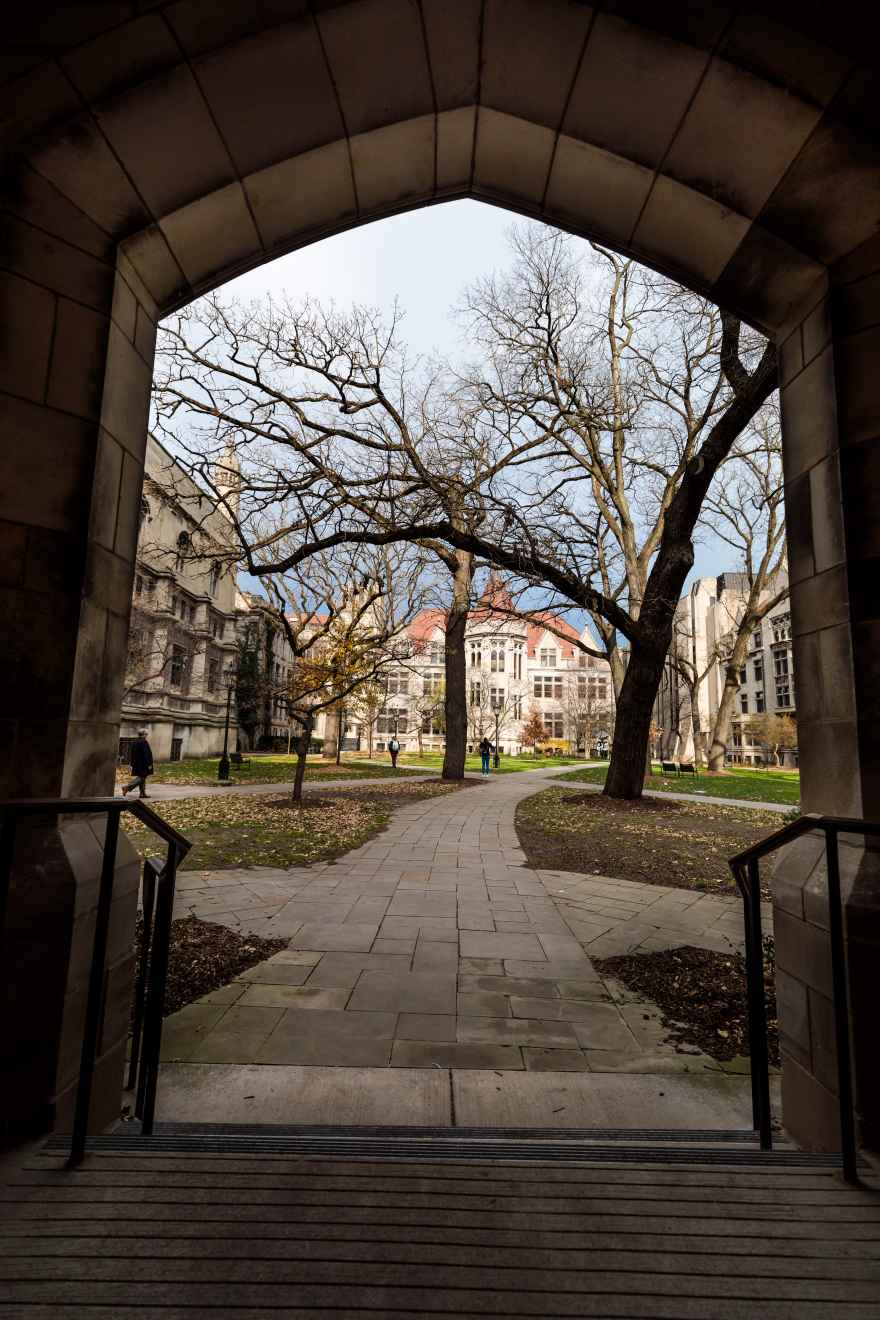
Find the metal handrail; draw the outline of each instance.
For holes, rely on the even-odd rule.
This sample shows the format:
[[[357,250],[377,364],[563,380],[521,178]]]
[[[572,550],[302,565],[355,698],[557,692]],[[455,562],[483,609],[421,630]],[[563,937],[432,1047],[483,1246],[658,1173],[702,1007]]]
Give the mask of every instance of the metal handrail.
[[[852,1048],[849,1013],[847,963],[839,864],[839,835],[880,836],[880,823],[853,818],[807,813],[731,858],[728,862],[743,898],[753,1117],[753,1127],[759,1134],[762,1149],[772,1149],[772,1140],[766,1010],[764,995],[763,943],[759,860],[810,832],[821,831],[825,838],[833,1003],[838,1081],[838,1099],[843,1175],[848,1182],[858,1183],[858,1161],[852,1067]]]
[[[153,1127],[175,882],[178,865],[193,845],[151,809],[137,799],[95,798],[0,800],[0,947],[4,936],[17,824],[21,817],[44,815],[106,814],[107,818],[94,935],[68,1167],[76,1167],[84,1158],[91,1103],[92,1088],[104,1008],[104,984],[120,819],[124,811],[133,815],[168,844],[164,866],[148,859],[144,867],[144,937],[141,943],[141,966],[135,989],[135,1007],[129,1084],[137,1080],[136,1115],[142,1119],[142,1132],[149,1134]]]

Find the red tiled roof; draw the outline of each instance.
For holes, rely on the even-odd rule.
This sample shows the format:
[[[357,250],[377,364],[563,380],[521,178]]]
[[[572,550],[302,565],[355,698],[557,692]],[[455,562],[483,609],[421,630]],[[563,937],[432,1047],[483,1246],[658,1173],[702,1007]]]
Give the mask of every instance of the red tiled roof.
[[[573,658],[577,649],[568,641],[564,640],[565,636],[578,640],[580,634],[566,620],[548,613],[533,615],[529,623],[527,637],[527,649],[529,657],[534,657],[540,641],[548,630],[547,625],[553,625],[549,634],[553,642],[558,644],[564,657]]]
[[[554,631],[549,634],[554,643],[558,643],[563,657],[574,658],[577,649],[565,637],[578,640],[580,635],[574,627],[565,620],[548,612],[531,616],[527,626],[527,649],[530,657],[534,657],[541,640],[547,630],[546,624],[552,624]],[[445,630],[446,612],[438,609],[426,609],[416,615],[408,627],[408,633],[415,643],[426,643],[436,629]],[[496,612],[491,609],[473,608],[470,617],[476,623],[486,619]],[[499,624],[507,617],[499,614]]]

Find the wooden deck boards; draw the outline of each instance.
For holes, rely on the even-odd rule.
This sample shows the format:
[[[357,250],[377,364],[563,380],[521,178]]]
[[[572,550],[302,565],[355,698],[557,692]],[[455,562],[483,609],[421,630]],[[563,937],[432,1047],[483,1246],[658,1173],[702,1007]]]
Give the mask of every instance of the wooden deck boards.
[[[169,1320],[173,1317],[249,1320],[277,1313],[289,1317],[427,1316],[571,1316],[671,1320],[876,1320],[880,1313],[880,1196],[875,1188],[850,1189],[831,1171],[802,1167],[684,1167],[658,1163],[548,1164],[498,1162],[101,1152],[89,1155],[80,1171],[64,1172],[56,1155],[33,1156],[0,1192],[0,1317],[4,1320],[108,1320]]]

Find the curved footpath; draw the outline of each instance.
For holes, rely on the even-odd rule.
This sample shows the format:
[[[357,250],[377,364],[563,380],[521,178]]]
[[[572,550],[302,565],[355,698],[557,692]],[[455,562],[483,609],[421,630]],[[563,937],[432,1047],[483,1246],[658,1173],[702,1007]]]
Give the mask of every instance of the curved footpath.
[[[286,870],[258,868],[180,874],[176,916],[191,914],[245,932],[288,939],[288,949],[166,1020],[160,1117],[179,1121],[347,1122],[535,1126],[748,1127],[748,1081],[737,1068],[672,1050],[654,1011],[595,971],[590,957],[688,944],[727,952],[742,945],[739,900],[600,877],[528,868],[514,829],[515,806],[559,773],[554,768],[493,777],[479,787],[398,808],[385,832],[334,862]]]

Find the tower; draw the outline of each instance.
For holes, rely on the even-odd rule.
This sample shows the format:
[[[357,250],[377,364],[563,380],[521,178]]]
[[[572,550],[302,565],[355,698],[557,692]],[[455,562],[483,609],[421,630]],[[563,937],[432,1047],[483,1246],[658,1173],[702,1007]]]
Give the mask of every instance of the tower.
[[[239,513],[240,495],[242,482],[240,462],[233,442],[229,441],[219,462],[213,466],[213,481],[223,510],[227,515],[237,519]]]

